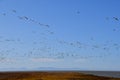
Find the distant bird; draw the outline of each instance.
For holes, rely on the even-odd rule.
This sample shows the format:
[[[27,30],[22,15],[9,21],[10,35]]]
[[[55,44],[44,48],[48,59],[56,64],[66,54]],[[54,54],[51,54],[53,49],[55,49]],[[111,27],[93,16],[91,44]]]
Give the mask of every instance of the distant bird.
[[[116,43],[112,44],[115,46],[118,46],[118,44]]]
[[[49,28],[51,26],[48,25],[44,25]]]
[[[4,61],[5,59],[6,58],[2,57],[1,56],[0,61]]]
[[[116,29],[113,29],[113,31],[116,31]]]
[[[34,22],[36,21],[32,19],[28,19],[30,20],[29,21]]]
[[[17,41],[20,42],[21,41],[18,37]]]
[[[106,50],[108,48],[104,47],[103,50]]]
[[[77,14],[80,14],[80,11],[77,11]]]
[[[8,39],[7,39],[4,41],[12,41]]]
[[[106,20],[109,20],[109,17],[106,17]]]
[[[115,17],[112,18],[115,19],[117,21],[119,21],[119,18]]]
[[[37,42],[33,42],[33,44],[37,44]]]
[[[93,45],[94,48],[99,48],[99,46],[97,45]]]
[[[32,31],[33,34],[37,33],[35,32],[37,31]]]
[[[20,16],[17,17],[22,20],[24,19],[24,18]]]
[[[91,40],[94,41],[94,39],[95,38],[91,37]]]
[[[50,34],[54,34],[54,32],[50,31],[46,31]]]
[[[24,17],[27,21],[29,18],[25,16]]]
[[[16,13],[17,11],[16,10],[12,10],[12,12]]]
[[[70,43],[70,45],[74,45],[74,43]]]
[[[1,14],[4,16],[6,16],[6,13]]]

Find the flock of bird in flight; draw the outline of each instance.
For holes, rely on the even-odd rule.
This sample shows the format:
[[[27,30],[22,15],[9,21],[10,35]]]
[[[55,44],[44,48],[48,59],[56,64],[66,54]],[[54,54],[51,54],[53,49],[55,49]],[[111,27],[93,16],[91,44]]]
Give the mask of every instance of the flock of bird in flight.
[[[118,17],[112,17],[113,20],[119,22],[120,20]],[[118,28],[114,28],[113,31],[119,31]],[[110,18],[108,17],[106,17],[106,20],[110,20]]]
[[[45,38],[42,40],[41,38],[41,42],[35,41],[30,42],[33,44],[31,45],[38,45],[40,46],[38,47],[31,47],[31,49],[27,50],[25,50],[27,51],[22,53],[24,54],[19,54],[21,53],[17,52],[17,48],[13,46],[10,47],[12,48],[6,49],[0,48],[0,62],[5,62],[7,57],[8,56],[13,55],[11,56],[26,57],[48,57],[61,58],[65,59],[63,58],[86,58],[84,59],[89,58],[103,58],[112,54],[110,51],[112,50],[110,49],[114,49],[118,51],[120,50],[120,44],[116,43],[110,42],[109,41],[103,44],[94,44],[92,45],[83,43],[79,41],[72,42],[68,42],[63,40],[58,40],[54,41],[61,47],[64,48],[68,47],[68,49],[61,51],[63,50],[59,50],[57,47],[53,47],[46,41],[50,40],[45,37],[49,37],[44,35]],[[52,31],[48,28],[51,28],[51,26],[47,24],[44,24],[38,21],[33,19],[26,16],[22,16],[18,15],[16,10],[11,10],[11,11],[15,16],[16,14],[15,18],[16,16],[19,20],[28,21],[31,23],[33,23],[39,25],[40,27],[47,28],[47,34],[52,35],[54,35],[54,31]],[[24,43],[25,45],[24,40],[23,40],[19,38],[13,39],[9,39],[3,36],[0,36],[0,43],[5,43],[9,45],[10,44],[14,44],[18,43],[18,45],[23,45]],[[93,51],[93,56],[92,54],[90,55],[83,55],[79,52],[81,50],[86,50],[88,49]],[[103,50],[104,52],[105,53],[96,54],[95,56],[94,50]],[[116,21],[119,21],[119,18],[115,17],[111,18]],[[2,16],[6,16],[9,14],[5,13],[1,13],[0,15]],[[94,38],[91,37],[90,41],[94,41]],[[36,31],[33,31],[32,34],[36,34]],[[80,14],[79,10],[77,13],[78,14]],[[42,35],[46,33],[45,31],[43,34],[40,35]],[[69,48],[73,49],[74,50],[70,50]],[[42,46],[41,46],[38,44],[42,44]],[[77,52],[76,51],[76,50],[80,50]],[[109,19],[108,17],[107,19]]]

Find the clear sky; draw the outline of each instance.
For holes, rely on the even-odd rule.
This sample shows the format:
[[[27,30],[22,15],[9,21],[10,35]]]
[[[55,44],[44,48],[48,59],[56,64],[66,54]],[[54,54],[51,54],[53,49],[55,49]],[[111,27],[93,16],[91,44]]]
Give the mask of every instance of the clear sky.
[[[119,38],[120,30],[120,0],[0,0],[0,71],[13,70],[35,70],[50,69],[48,70],[56,69],[60,70],[62,69],[69,70],[73,69],[82,70],[120,70],[120,36]]]

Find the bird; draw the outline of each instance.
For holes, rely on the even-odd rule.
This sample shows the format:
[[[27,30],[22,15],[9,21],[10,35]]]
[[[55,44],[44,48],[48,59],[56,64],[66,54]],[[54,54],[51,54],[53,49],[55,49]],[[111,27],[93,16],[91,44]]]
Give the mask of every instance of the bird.
[[[80,11],[77,11],[77,14],[80,14]]]
[[[24,17],[27,21],[29,18],[25,16]]]
[[[24,19],[24,18],[20,16],[17,17],[22,20]]]
[[[106,20],[109,20],[109,17],[106,17]]]
[[[4,16],[6,16],[6,13],[1,14]]]
[[[51,26],[48,25],[44,25],[49,28]]]
[[[119,18],[115,17],[113,17],[114,20],[119,21]]]
[[[12,10],[12,12],[16,13],[17,11],[16,10]]]
[[[116,29],[113,29],[113,31],[116,31]]]

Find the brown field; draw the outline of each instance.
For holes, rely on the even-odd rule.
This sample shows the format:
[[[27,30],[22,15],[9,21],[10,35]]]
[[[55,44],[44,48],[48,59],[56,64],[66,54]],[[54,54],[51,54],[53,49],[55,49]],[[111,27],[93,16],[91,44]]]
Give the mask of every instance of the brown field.
[[[104,77],[100,77],[92,75],[83,74],[78,72],[56,72],[58,71],[54,72],[49,72],[45,71],[47,72],[1,72],[0,75],[0,80],[120,80],[120,78],[116,78]]]

